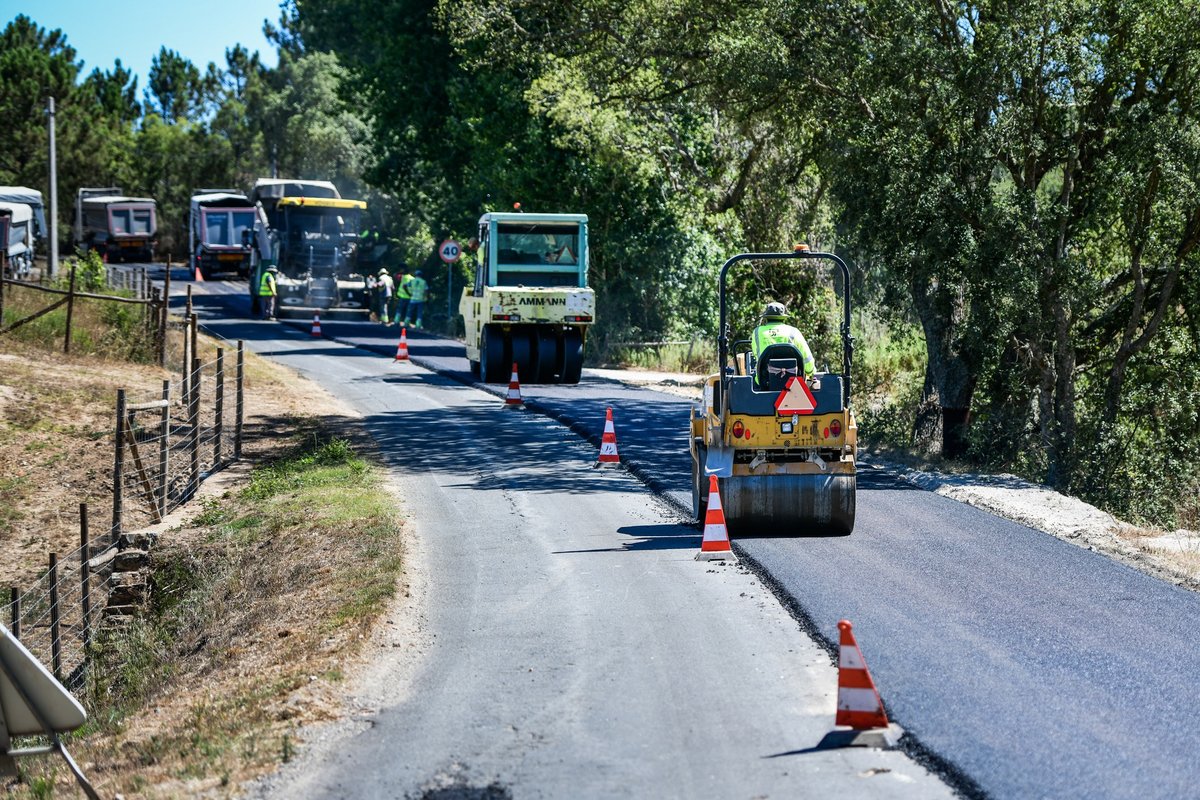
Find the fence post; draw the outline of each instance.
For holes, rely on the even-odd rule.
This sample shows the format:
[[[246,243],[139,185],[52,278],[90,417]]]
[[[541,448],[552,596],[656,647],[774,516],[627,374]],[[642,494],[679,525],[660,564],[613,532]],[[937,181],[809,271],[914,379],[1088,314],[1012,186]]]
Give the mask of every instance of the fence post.
[[[169,310],[171,279],[171,257],[168,253],[164,275],[164,282],[162,296],[162,310],[161,308],[162,319],[160,326],[163,332],[161,348],[159,356],[159,366],[165,366],[167,334],[169,321]]]
[[[221,465],[223,426],[224,390],[223,348],[217,348],[215,367],[216,371],[215,380],[215,387],[214,410],[215,422],[213,458],[213,470],[218,469]]]
[[[10,588],[10,593],[11,599],[10,603],[11,615],[10,619],[11,623],[10,628],[14,637],[20,639],[21,627],[20,594],[18,588],[14,586]]]
[[[66,328],[64,342],[64,354],[69,354],[72,334],[72,323],[76,281],[76,264],[72,263],[69,281],[68,295],[66,317]]]
[[[90,552],[88,510],[87,503],[80,503],[80,570],[82,609],[82,633],[85,649],[90,643],[91,600],[90,595]]]
[[[199,358],[198,347],[198,318],[195,313],[190,313],[190,326],[191,356],[194,360]]]
[[[234,450],[234,459],[240,459],[242,454],[242,446],[244,415],[244,340],[238,340],[237,347],[236,376],[236,398]]]
[[[60,617],[58,587],[58,575],[57,554],[52,552],[49,557],[50,605],[52,665],[55,678],[61,680],[61,652],[60,629]]]
[[[188,497],[192,497],[198,489],[200,470],[199,436],[200,428],[200,376],[201,364],[199,358],[193,358],[191,376],[191,394],[189,404],[189,418],[191,426],[191,433],[189,445],[190,455],[190,476]]]
[[[123,498],[121,485],[125,479],[125,389],[117,389],[117,436],[113,450],[113,491],[112,536],[114,542],[121,538],[121,524],[124,512],[122,505]]]
[[[160,426],[159,473],[158,495],[157,500],[160,518],[166,515],[167,509],[170,432],[170,379],[162,381],[162,399],[164,403],[161,412]]]

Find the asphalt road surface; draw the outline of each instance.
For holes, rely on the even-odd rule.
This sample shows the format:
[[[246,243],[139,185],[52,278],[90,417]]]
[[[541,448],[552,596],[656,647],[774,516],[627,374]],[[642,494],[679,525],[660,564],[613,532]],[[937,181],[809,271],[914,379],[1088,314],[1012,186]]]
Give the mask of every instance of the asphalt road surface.
[[[964,794],[995,797],[1193,797],[1200,782],[1200,758],[1188,738],[1200,690],[1200,649],[1193,628],[1200,615],[1200,597],[1066,542],[896,481],[888,472],[865,465],[860,473],[857,525],[850,537],[793,539],[761,537],[734,543],[804,626],[826,642],[835,640],[837,619],[851,618],[891,715],[910,732],[909,750],[927,752]],[[521,386],[529,405],[598,443],[606,406],[613,407],[622,459],[661,497],[679,507],[690,505],[690,470],[686,446],[687,400],[588,377],[578,387]],[[249,339],[254,347],[282,353],[280,342],[318,353],[330,345],[304,338],[304,328],[230,321],[246,312],[246,301],[210,282],[195,306],[215,333]],[[471,381],[459,344],[413,332],[409,342],[414,359],[455,381]],[[394,327],[322,320],[324,333],[389,362],[397,341]],[[530,504],[543,497],[551,508],[576,506],[575,486],[555,491],[555,480],[533,474],[514,485]],[[641,600],[667,610],[649,621],[662,639],[674,641],[675,631],[663,622],[680,609],[658,585]],[[662,696],[667,687],[640,676],[621,687],[643,699]],[[573,461],[555,451],[541,457],[551,474],[571,473]],[[689,787],[714,796],[752,796],[731,783]],[[677,678],[697,697],[708,691],[695,686],[692,664],[677,660]],[[452,460],[468,442],[436,438],[430,442]],[[758,657],[795,647],[781,642],[762,645]],[[367,364],[369,359],[324,357],[323,364]],[[482,524],[474,511],[454,525]],[[663,566],[670,587],[682,576]],[[744,673],[726,669],[726,687]],[[650,715],[660,722],[672,700]],[[770,789],[794,797],[797,789]]]

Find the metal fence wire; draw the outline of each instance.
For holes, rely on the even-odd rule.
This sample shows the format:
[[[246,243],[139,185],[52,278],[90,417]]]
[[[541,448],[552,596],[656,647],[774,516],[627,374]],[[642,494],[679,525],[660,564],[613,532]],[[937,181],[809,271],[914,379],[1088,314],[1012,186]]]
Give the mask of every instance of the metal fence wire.
[[[87,662],[89,640],[103,616],[124,613],[133,598],[144,595],[143,577],[123,563],[124,532],[157,522],[193,497],[206,477],[241,456],[244,405],[244,342],[238,341],[235,347],[219,346],[207,362],[194,357],[197,340],[194,315],[181,324],[170,325],[192,366],[173,380],[164,380],[159,390],[131,396],[119,389],[111,435],[113,458],[111,506],[97,509],[112,515],[89,518],[88,504],[80,504],[80,548],[62,557],[50,553],[48,569],[22,592],[12,587],[9,619],[12,632],[70,689],[80,688]]]

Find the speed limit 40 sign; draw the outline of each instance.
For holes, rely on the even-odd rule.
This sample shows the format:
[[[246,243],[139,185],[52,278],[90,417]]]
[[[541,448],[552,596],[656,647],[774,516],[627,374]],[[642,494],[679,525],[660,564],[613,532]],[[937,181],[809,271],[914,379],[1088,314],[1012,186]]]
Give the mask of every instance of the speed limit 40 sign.
[[[453,263],[459,260],[461,256],[461,247],[455,240],[446,240],[440,246],[439,251],[439,255],[444,262],[449,263]]]

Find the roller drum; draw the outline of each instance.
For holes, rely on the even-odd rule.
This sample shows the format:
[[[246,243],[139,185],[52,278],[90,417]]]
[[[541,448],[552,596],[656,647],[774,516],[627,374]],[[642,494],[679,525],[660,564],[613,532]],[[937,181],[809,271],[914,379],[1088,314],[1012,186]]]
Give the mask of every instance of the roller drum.
[[[720,480],[721,500],[731,535],[795,536],[824,535],[849,535],[854,527],[856,479],[854,475],[838,474],[810,474],[788,475],[775,474],[758,476],[734,476]]]

